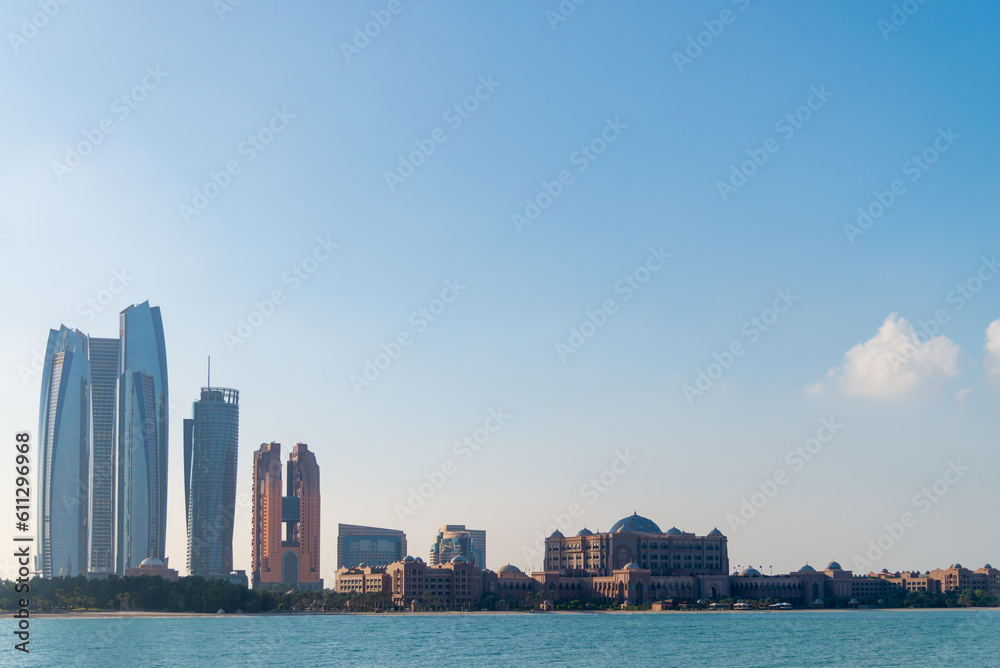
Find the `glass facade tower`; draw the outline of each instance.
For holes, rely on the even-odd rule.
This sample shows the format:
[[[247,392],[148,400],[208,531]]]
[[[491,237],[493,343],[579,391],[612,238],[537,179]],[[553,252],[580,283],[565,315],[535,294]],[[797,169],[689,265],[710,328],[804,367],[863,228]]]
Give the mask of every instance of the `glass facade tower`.
[[[190,574],[208,578],[226,578],[231,574],[233,566],[233,530],[235,507],[239,421],[239,391],[232,389],[208,387],[201,390],[200,400],[193,404],[193,418],[184,420],[184,454],[185,504],[187,519],[188,553],[187,561]]]
[[[369,566],[387,566],[394,562],[403,560],[407,555],[407,543],[405,533],[399,530],[344,524],[339,524],[337,568],[345,567],[354,568],[365,562]]]
[[[91,372],[88,354],[88,338],[84,333],[61,326],[60,330],[50,330],[43,369],[38,432],[40,444],[39,467],[41,482],[38,568],[44,577],[67,576],[85,574],[88,566],[88,510],[89,488]]]
[[[120,335],[116,438],[117,462],[116,573],[122,575],[127,569],[137,566],[147,557],[165,559],[168,424],[169,403],[165,347],[160,309],[144,303],[126,308],[120,315]]]
[[[115,499],[114,476],[115,465],[114,450],[115,400],[118,372],[119,339],[90,338],[89,353],[91,370],[92,442],[92,454],[90,464],[90,571],[96,573],[114,573],[114,545]]]
[[[481,568],[485,568],[486,556],[486,530],[478,530],[466,529],[465,525],[445,525],[440,527],[439,531],[430,551],[430,565],[446,564],[455,557],[460,556]]]

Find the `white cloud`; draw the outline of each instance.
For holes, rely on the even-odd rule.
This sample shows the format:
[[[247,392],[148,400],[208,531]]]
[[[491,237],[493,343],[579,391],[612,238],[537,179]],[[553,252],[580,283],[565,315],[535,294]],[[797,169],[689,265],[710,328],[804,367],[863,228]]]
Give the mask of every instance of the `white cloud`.
[[[825,390],[823,383],[818,382],[805,386],[804,390],[807,394],[815,396],[821,394]]]
[[[987,327],[986,334],[986,354],[984,362],[987,372],[987,376],[994,388],[1000,390],[1000,319],[994,321]]]
[[[930,338],[922,343],[923,334],[918,335],[907,320],[891,312],[874,337],[851,348],[845,355],[841,367],[829,370],[828,376],[845,395],[858,395],[889,399],[910,393],[926,382],[945,376],[953,376],[957,370],[959,346],[943,335]]]
[[[964,388],[957,391],[955,395],[960,407],[964,409],[965,400],[966,396],[972,392],[972,388]]]

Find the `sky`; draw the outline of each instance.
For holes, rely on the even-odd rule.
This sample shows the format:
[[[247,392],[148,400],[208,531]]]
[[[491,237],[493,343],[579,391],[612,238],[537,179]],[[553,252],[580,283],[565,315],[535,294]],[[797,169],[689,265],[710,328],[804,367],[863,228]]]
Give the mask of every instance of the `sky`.
[[[4,286],[0,354],[0,435],[37,431],[41,361],[48,330],[67,323],[95,336],[116,336],[119,311],[147,300],[162,310],[169,370],[170,424],[167,554],[172,567],[186,570],[181,428],[212,364],[212,385],[240,389],[241,413],[234,567],[249,570],[251,454],[263,442],[308,443],[322,470],[322,576],[333,586],[338,522],[404,529],[411,554],[425,558],[440,524],[461,524],[488,531],[488,567],[540,568],[542,535],[604,529],[633,512],[702,536],[716,526],[729,537],[730,564],[785,571],[835,560],[854,571],[923,569],[1000,561],[1000,537],[983,518],[998,505],[996,429],[1000,392],[1000,244],[997,222],[998,7],[985,3],[852,1],[834,3],[529,1],[487,4],[401,0],[294,4],[193,0],[160,6],[12,0],[1,9],[0,79],[7,93],[0,115],[0,274]],[[0,499],[13,499],[13,475],[0,475]]]

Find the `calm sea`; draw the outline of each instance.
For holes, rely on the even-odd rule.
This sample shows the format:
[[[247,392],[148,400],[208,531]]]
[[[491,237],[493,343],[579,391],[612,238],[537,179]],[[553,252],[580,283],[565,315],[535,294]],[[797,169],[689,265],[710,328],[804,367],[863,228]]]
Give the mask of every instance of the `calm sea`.
[[[13,650],[12,622],[6,621],[0,661],[3,665],[128,667],[135,666],[312,666],[363,665],[511,666],[530,665],[581,666],[1000,666],[1000,610],[975,610],[863,611],[710,613],[437,615],[327,616],[89,619],[33,618],[30,657]]]

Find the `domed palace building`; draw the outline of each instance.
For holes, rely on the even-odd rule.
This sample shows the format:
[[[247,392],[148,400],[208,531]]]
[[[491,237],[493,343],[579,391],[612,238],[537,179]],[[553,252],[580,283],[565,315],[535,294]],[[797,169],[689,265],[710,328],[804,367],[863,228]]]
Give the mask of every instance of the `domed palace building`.
[[[729,595],[729,563],[727,539],[717,528],[702,536],[672,528],[664,532],[653,520],[634,514],[616,522],[607,533],[594,533],[585,528],[574,536],[567,537],[557,530],[545,540],[544,570],[531,574],[547,590],[553,590],[559,599],[595,597],[641,605],[664,599],[695,600],[700,598],[718,599]]]

